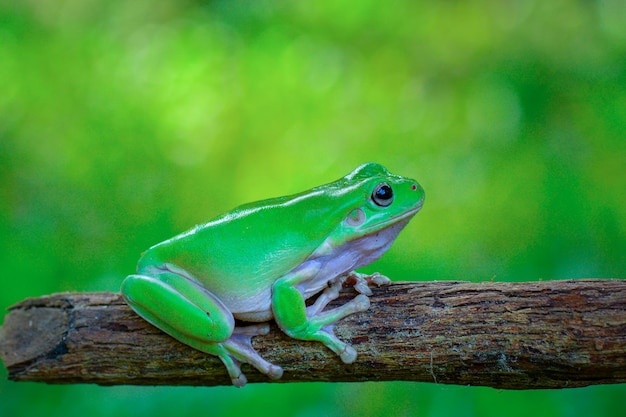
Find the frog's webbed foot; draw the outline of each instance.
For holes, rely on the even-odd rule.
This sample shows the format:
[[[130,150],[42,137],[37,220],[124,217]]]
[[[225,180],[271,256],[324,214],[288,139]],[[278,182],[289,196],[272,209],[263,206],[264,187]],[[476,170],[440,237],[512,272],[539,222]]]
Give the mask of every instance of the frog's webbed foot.
[[[228,371],[232,381],[235,386],[242,387],[247,381],[245,375],[240,371],[240,363],[247,363],[251,365],[261,372],[273,379],[280,379],[283,373],[282,368],[267,361],[260,356],[252,346],[251,342],[251,338],[258,335],[264,335],[269,333],[269,326],[266,322],[262,324],[240,327],[235,327],[233,333],[229,339],[221,344],[229,354],[220,356],[220,358],[225,365]]]
[[[344,277],[343,284],[345,286],[352,286],[357,292],[368,296],[372,295],[371,287],[375,286],[378,287],[387,285],[392,281],[387,277],[377,272],[376,272],[371,275],[364,274],[353,271]]]

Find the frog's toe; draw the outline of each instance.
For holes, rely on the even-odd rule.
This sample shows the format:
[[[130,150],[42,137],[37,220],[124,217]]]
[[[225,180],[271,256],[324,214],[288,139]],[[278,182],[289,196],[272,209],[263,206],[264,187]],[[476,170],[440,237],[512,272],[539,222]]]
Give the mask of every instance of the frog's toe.
[[[345,286],[352,286],[359,293],[367,295],[372,295],[371,287],[378,287],[388,285],[391,281],[389,278],[377,272],[370,275],[367,275],[353,271],[344,277],[343,284]]]
[[[360,294],[356,297],[355,297],[353,301],[354,305],[356,311],[360,312],[365,311],[369,308],[370,304],[370,300],[367,296],[363,294]]]
[[[247,381],[247,379],[243,373],[238,374],[240,375],[231,378],[232,382],[233,385],[239,388],[240,388],[246,385]]]
[[[379,287],[382,286],[388,285],[392,282],[391,281],[388,277],[377,272],[376,272],[365,279],[367,281],[369,285],[374,285]]]
[[[247,379],[240,369],[239,361],[229,354],[222,353],[219,357],[224,364],[231,379],[233,385],[239,387],[243,387],[247,383]]]
[[[271,364],[267,370],[267,375],[272,379],[279,379],[283,376],[283,371],[282,367],[275,365]]]
[[[369,287],[367,282],[363,281],[358,281],[353,287],[356,291],[367,296],[371,296],[373,294],[371,289]]]
[[[357,354],[356,350],[351,346],[350,345],[346,345],[343,351],[339,354],[340,358],[344,363],[348,364],[352,363],[356,360]]]

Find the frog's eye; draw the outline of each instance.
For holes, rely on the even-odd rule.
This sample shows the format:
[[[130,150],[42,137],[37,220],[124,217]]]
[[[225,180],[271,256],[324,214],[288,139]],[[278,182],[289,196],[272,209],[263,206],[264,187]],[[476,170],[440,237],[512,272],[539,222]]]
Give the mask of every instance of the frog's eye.
[[[393,193],[392,189],[388,184],[384,182],[378,185],[377,185],[372,194],[372,199],[376,205],[383,207],[389,206],[393,201]]]

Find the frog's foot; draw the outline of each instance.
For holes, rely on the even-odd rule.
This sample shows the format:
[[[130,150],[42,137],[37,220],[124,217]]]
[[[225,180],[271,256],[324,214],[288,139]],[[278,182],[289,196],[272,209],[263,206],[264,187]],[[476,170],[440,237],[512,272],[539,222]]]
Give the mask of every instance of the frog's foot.
[[[313,340],[320,341],[337,354],[344,363],[352,363],[356,360],[357,354],[356,350],[348,344],[340,340],[335,334],[333,329],[334,323],[352,314],[365,311],[369,308],[370,303],[369,299],[366,295],[360,294],[349,302],[339,307],[326,311],[315,311],[314,315],[308,317],[308,325],[304,328],[297,331],[290,330],[288,334],[293,337],[305,340]],[[332,285],[319,297],[323,297],[327,291],[332,295],[335,289]],[[326,303],[331,300],[323,299]]]
[[[264,324],[254,325],[243,327],[235,327],[233,333],[229,339],[223,343],[224,348],[229,352],[228,358],[220,357],[228,369],[234,385],[239,386],[239,379],[243,377],[243,384],[247,383],[245,377],[238,366],[242,363],[248,363],[264,374],[268,375],[272,379],[280,379],[283,373],[282,368],[267,361],[260,356],[252,346],[251,341],[251,337],[259,335],[266,335],[269,331],[269,325],[265,322]],[[231,364],[227,363],[225,359],[231,362]]]
[[[344,277],[343,284],[345,286],[352,286],[357,292],[369,296],[373,294],[370,288],[374,286],[379,287],[384,285],[388,285],[391,281],[388,277],[376,272],[371,275],[364,274],[353,271]]]
[[[240,362],[234,358],[230,353],[225,353],[218,356],[225,366],[230,377],[233,385],[239,388],[243,387],[247,383],[247,379],[240,369]]]
[[[242,387],[247,383],[247,379],[240,367],[242,363],[248,363],[257,369],[262,373],[267,375],[273,379],[278,379],[282,376],[283,372],[282,368],[267,361],[260,356],[252,346],[251,342],[251,338],[258,335],[264,335],[268,333],[270,328],[267,323],[242,327],[235,327],[233,332],[229,339],[219,344],[219,348],[216,353],[227,369],[229,375],[233,384],[238,387]]]

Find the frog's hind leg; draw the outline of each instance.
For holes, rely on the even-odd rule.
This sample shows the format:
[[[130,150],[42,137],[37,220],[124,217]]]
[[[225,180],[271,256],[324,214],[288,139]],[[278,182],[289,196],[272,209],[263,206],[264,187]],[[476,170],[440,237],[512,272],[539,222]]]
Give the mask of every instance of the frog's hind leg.
[[[248,362],[271,377],[277,375],[276,367],[263,360],[253,349],[250,342],[251,337],[262,332],[242,336],[235,328],[235,321],[229,310],[217,297],[194,281],[178,271],[174,272],[166,267],[143,271],[147,275],[132,275],[126,278],[122,285],[122,292],[127,302],[141,317],[178,340],[196,349],[219,357],[226,367],[234,385],[242,386],[247,382],[239,367],[240,362]]]

